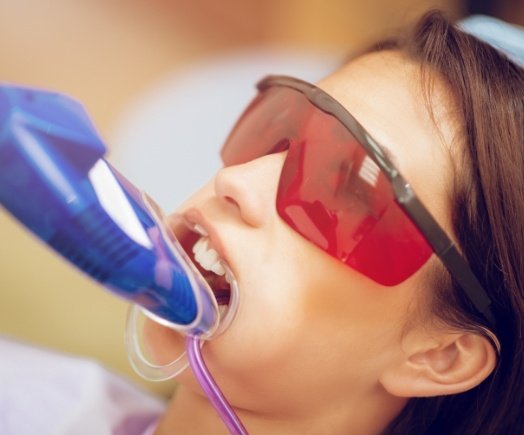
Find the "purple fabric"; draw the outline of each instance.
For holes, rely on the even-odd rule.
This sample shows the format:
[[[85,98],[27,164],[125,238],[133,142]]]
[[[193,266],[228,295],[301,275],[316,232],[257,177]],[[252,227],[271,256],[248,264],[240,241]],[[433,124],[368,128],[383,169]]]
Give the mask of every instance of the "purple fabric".
[[[0,336],[0,434],[5,435],[86,435],[90,434],[139,435],[152,434],[157,422],[165,407],[162,401],[146,393],[92,361],[73,357],[26,345]]]

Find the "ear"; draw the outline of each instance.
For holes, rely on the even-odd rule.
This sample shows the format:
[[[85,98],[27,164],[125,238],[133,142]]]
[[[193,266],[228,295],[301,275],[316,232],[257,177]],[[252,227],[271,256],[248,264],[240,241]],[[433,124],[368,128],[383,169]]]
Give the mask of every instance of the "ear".
[[[389,393],[401,397],[426,397],[461,393],[474,388],[490,375],[496,364],[496,352],[489,340],[482,335],[471,333],[445,333],[429,336],[425,334],[416,333],[403,341],[404,354],[399,361],[386,369],[382,374],[380,382]]]

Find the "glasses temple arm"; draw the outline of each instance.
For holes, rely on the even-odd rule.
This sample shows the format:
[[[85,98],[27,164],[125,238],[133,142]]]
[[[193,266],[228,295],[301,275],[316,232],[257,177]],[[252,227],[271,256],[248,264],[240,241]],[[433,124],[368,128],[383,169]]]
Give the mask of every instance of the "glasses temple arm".
[[[439,258],[462,289],[475,308],[488,322],[493,329],[495,329],[496,323],[491,307],[492,302],[486,291],[482,286],[474,274],[469,265],[446,234],[424,206],[415,195],[410,185],[397,173],[395,177],[391,180],[394,192],[398,203],[415,224],[432,247],[435,253]]]

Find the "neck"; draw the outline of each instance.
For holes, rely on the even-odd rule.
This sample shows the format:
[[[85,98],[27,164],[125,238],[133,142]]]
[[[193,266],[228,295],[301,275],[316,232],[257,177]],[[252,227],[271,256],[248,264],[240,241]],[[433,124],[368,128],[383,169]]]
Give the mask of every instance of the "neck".
[[[357,433],[362,434],[379,434],[385,429],[390,421],[398,414],[405,404],[405,400],[388,396],[386,400],[373,400],[367,403],[360,397],[356,397],[347,401],[341,409],[330,409],[324,412],[319,412],[315,415],[286,417],[276,419],[266,414],[259,414],[242,410],[235,410],[249,433],[310,434],[324,433],[337,434]],[[180,385],[155,433],[157,435],[164,435],[178,433],[190,435],[194,434],[211,433],[218,435],[229,433],[206,397]]]

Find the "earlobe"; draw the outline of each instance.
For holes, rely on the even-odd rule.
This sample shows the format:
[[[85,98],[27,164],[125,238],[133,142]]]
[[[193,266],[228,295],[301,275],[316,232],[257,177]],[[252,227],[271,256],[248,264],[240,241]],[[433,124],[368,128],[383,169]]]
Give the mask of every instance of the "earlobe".
[[[387,391],[396,396],[403,397],[428,397],[461,393],[474,388],[490,375],[496,364],[496,351],[486,337],[471,333],[450,333],[434,337],[426,342],[425,346],[419,342],[412,340],[401,361],[385,370],[381,377],[380,382]]]

